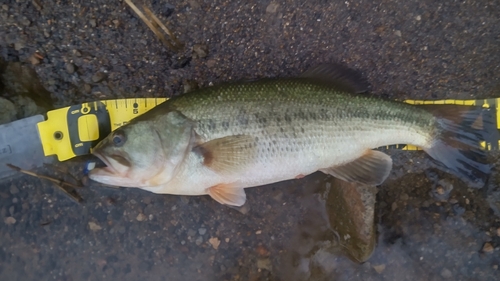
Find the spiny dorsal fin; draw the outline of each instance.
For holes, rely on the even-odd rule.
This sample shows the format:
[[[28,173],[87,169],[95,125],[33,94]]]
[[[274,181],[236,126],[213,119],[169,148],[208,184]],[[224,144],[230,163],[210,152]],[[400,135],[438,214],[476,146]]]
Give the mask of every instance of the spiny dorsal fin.
[[[352,93],[363,93],[368,91],[369,85],[359,72],[336,63],[329,64],[322,64],[314,67],[310,69],[303,73],[300,77],[309,78],[320,81],[324,83],[328,84],[337,89],[345,91]]]
[[[349,163],[339,166],[332,167],[320,170],[323,172],[348,182],[356,182],[368,185],[380,185],[388,176],[392,168],[392,158],[386,154],[379,151],[368,150],[363,156]]]

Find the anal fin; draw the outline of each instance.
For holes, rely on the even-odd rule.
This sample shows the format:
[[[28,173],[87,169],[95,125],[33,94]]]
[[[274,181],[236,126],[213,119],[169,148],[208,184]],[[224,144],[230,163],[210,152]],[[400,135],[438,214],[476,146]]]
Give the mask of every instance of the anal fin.
[[[392,158],[386,154],[379,151],[368,150],[363,156],[353,161],[343,165],[319,170],[321,171],[348,182],[356,182],[368,185],[380,185],[388,176],[392,168]]]
[[[246,195],[243,188],[236,188],[231,184],[218,184],[207,189],[207,192],[213,199],[222,204],[234,206],[241,206],[245,203],[246,199]]]

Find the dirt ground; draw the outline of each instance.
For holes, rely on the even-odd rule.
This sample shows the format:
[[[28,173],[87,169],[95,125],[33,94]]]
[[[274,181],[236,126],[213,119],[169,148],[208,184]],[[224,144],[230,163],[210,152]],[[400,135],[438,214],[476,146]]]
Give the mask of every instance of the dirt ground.
[[[444,280],[498,280],[500,276],[500,176],[495,167],[487,185],[481,189],[474,189],[452,176],[434,169],[423,152],[391,151],[395,167],[387,181],[378,188],[376,210],[377,246],[371,258],[365,263],[354,262],[341,253],[329,228],[326,193],[331,178],[319,173],[300,179],[246,190],[251,211],[245,214],[219,204],[206,196],[196,197],[157,195],[134,189],[112,189],[93,184],[79,191],[85,202],[79,205],[47,183],[26,176],[0,181],[0,279],[5,280]],[[2,0],[0,7],[0,57],[7,62],[19,62],[35,71],[55,108],[101,99],[131,97],[172,97],[191,89],[229,81],[297,75],[309,67],[325,62],[340,62],[363,73],[370,83],[372,94],[397,99],[470,99],[500,97],[500,4],[499,0],[433,1],[429,0],[391,1],[257,1],[161,1],[135,0],[136,5],[145,4],[170,28],[185,46],[179,51],[166,47],[123,1],[115,0]],[[61,164],[77,177],[81,177],[87,156]],[[498,153],[491,153],[492,163],[498,164]],[[449,189],[437,192],[438,181]]]

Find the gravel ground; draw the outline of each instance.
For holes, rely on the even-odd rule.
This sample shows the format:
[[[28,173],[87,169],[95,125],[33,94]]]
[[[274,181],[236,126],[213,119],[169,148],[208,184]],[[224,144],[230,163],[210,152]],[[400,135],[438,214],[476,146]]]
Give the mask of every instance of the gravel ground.
[[[433,169],[422,152],[392,152],[395,167],[388,181],[379,187],[376,204],[378,243],[373,256],[363,264],[353,262],[340,253],[328,225],[325,191],[331,179],[319,173],[305,178],[247,190],[250,211],[245,214],[218,204],[207,197],[162,196],[131,189],[110,189],[94,184],[80,191],[85,204],[77,204],[49,184],[24,176],[0,182],[0,276],[2,280],[374,280],[498,280],[500,273],[500,176],[495,169],[488,185],[481,190],[471,189],[455,178]],[[180,52],[166,48],[124,2],[108,0],[26,1],[3,0],[0,6],[0,57],[7,62],[19,62],[35,70],[56,108],[104,98],[173,96],[190,89],[235,80],[296,75],[317,63],[337,61],[361,71],[370,82],[372,94],[399,99],[480,98],[500,96],[500,4],[499,0],[467,1],[276,1],[142,1],[166,24],[186,46]],[[86,156],[64,163],[76,177],[81,177]],[[497,164],[499,157],[492,153],[492,158]]]

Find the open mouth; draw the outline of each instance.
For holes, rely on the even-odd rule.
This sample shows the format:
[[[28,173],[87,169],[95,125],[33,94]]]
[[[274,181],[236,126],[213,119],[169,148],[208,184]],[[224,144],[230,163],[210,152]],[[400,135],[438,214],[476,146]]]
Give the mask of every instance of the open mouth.
[[[111,174],[116,174],[118,173],[113,167],[108,159],[103,155],[99,153],[94,151],[94,153],[93,153],[100,161],[96,163],[96,168]]]

